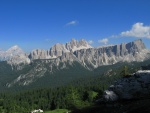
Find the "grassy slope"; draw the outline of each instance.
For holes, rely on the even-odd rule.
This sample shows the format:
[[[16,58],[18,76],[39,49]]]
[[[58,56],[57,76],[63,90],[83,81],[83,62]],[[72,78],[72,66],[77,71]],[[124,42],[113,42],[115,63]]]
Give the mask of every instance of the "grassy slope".
[[[65,113],[70,112],[66,109],[57,109],[56,110],[48,111],[43,112],[45,113]]]

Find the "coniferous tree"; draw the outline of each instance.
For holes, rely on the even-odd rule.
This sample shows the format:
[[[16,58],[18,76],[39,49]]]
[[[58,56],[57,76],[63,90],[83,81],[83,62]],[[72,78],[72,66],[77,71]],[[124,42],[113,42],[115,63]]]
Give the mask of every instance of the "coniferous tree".
[[[124,66],[123,69],[122,68],[120,75],[121,73],[121,76],[125,77],[129,76],[129,71],[127,66]]]

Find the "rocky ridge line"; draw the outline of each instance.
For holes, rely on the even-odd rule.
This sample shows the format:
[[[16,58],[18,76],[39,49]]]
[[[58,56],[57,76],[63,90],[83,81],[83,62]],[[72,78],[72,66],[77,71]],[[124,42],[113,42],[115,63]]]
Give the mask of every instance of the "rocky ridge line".
[[[148,53],[150,53],[150,51],[146,49],[145,45],[144,44],[141,39],[126,44],[124,43],[116,45],[109,46],[96,48],[92,48],[85,40],[76,41],[75,39],[72,39],[72,41],[65,44],[57,44],[51,47],[50,50],[39,50],[41,49],[34,50],[28,55],[23,52],[18,46],[15,46],[11,48],[5,52],[4,51],[0,51],[0,57],[1,61],[2,61],[6,60],[9,64],[14,65],[18,65],[21,63],[28,64],[34,60],[37,59],[56,59],[54,60],[53,60],[55,64],[59,64],[60,62],[64,62],[63,63],[67,61],[71,62],[76,61],[88,69],[91,70],[100,66],[105,65],[111,65],[121,61],[121,62],[128,61],[126,62],[139,61],[137,62],[142,61],[149,58],[150,56]]]

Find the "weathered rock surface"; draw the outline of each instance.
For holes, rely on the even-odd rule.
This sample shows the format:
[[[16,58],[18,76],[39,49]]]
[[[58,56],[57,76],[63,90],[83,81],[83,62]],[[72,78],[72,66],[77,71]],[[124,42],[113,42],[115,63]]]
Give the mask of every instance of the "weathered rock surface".
[[[88,69],[91,70],[100,66],[105,65],[109,65],[114,64],[121,61],[121,62],[128,61],[126,62],[138,61],[142,61],[146,59],[150,58],[150,55],[147,53],[150,53],[150,51],[146,49],[144,43],[143,44],[142,40],[137,40],[126,44],[124,43],[116,45],[107,46],[105,47],[93,48],[84,40],[83,39],[79,41],[72,39],[71,42],[69,42],[65,44],[59,44],[59,43],[51,47],[50,50],[42,50],[40,49],[34,50],[28,55],[23,52],[18,46],[15,46],[11,48],[6,51],[0,51],[0,60],[3,61],[7,61],[9,64],[14,65],[19,65],[20,63],[29,64],[32,60],[39,59],[57,59],[55,63],[58,63],[60,60],[60,58],[62,62],[65,62],[69,60],[73,61],[77,61],[82,65]]]
[[[17,65],[22,63],[27,64],[31,63],[30,62],[30,58],[29,60],[28,55],[18,46],[16,45],[12,47],[6,51],[0,51],[0,61],[6,61],[9,63],[7,64],[12,64]]]
[[[38,59],[49,59],[50,56],[49,55],[48,51],[39,49],[35,50],[34,50],[30,53],[29,57],[31,60]]]
[[[104,94],[103,99],[107,101],[115,101],[125,99],[136,99],[142,97],[144,97],[150,95],[150,70],[139,70],[139,71],[135,73],[130,77],[121,78],[108,88],[108,90],[104,91]]]
[[[97,68],[98,66],[105,65],[110,65],[121,61],[125,61],[129,62],[134,61],[142,61],[150,57],[148,56],[150,55],[146,54],[150,52],[145,48],[144,42],[143,44],[142,40],[136,40],[136,41],[125,44],[116,45],[104,47],[96,48],[83,49],[75,51],[74,53],[75,55],[78,59],[84,65],[89,65],[89,63],[92,67]]]
[[[77,50],[84,49],[93,48],[84,40],[83,39],[78,42],[77,40],[73,39],[72,38],[71,42],[69,42],[65,44],[60,44],[58,43],[51,47],[50,50],[39,50],[41,49],[34,50],[30,53],[29,57],[31,60],[38,59],[51,59],[56,58],[60,56],[62,56],[63,53],[66,53],[71,52]]]
[[[24,85],[28,85],[37,80],[37,79],[43,77],[41,76],[45,76],[44,75],[47,70],[46,66],[45,68],[44,65],[42,63],[38,65],[28,72],[24,74],[22,74],[13,81],[11,83],[7,83],[6,86],[9,87],[13,86],[15,84],[22,85],[26,86]]]

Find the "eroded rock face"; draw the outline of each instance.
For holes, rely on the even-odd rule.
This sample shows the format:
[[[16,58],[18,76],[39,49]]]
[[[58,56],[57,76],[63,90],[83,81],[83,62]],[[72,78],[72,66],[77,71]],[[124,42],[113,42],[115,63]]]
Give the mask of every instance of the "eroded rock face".
[[[43,75],[44,77],[44,75],[47,70],[48,69],[44,67],[42,63],[41,65],[38,65],[31,70],[27,73],[26,74],[22,74],[13,81],[10,83],[6,84],[7,87],[10,87],[14,85],[15,84],[23,85],[23,86],[31,84],[33,82],[39,78],[41,78]]]
[[[104,94],[103,98],[107,101],[116,101],[120,99],[120,100],[123,99],[134,99],[142,97],[147,96],[150,94],[150,70],[141,70],[135,73],[130,77],[122,78],[117,81],[112,85],[108,88],[109,89],[105,91]]]
[[[36,49],[38,50],[34,50],[30,53],[29,57],[31,60],[38,59],[48,59],[49,58],[49,54],[48,51],[44,50]]]
[[[29,57],[31,60],[38,59],[49,59],[58,58],[58,57],[63,55],[63,53],[66,53],[82,49],[85,49],[92,48],[86,41],[82,39],[83,40],[78,41],[74,39],[72,39],[71,42],[69,42],[65,44],[60,44],[58,43],[51,47],[50,50],[39,50],[41,49],[34,50],[30,53]]]
[[[23,63],[24,64],[29,64],[30,62],[30,58],[29,60],[28,55],[18,46],[16,45],[10,48],[6,51],[0,51],[0,61],[7,61],[7,63],[13,65],[11,64],[16,65]]]
[[[142,61],[146,59],[150,58],[150,55],[147,53],[150,53],[150,51],[146,49],[144,43],[143,44],[142,40],[138,40],[125,44],[126,43],[115,45],[107,46],[105,47],[93,48],[84,40],[83,39],[79,41],[72,39],[71,42],[69,42],[65,44],[56,44],[49,49],[51,50],[44,50],[38,49],[34,50],[28,55],[23,52],[18,46],[15,46],[9,49],[5,52],[6,51],[0,51],[0,57],[1,61],[6,61],[10,64],[17,64],[24,63],[29,64],[32,60],[39,59],[58,59],[55,61],[60,61],[60,57],[64,62],[68,60],[74,61],[78,61],[82,65],[88,69],[91,70],[100,66],[105,65],[111,65],[121,61],[125,61],[129,62],[136,61]],[[68,56],[69,54],[69,58]]]
[[[71,51],[67,50],[68,49],[64,46],[66,45],[60,44],[59,43],[55,45],[51,48],[50,49],[50,56],[52,57],[56,57],[57,59],[58,56],[62,56],[63,53],[69,52]]]
[[[150,56],[146,54],[150,52],[145,48],[144,42],[143,44],[142,40],[136,40],[136,41],[125,44],[115,45],[103,47],[98,48],[94,48],[84,49],[78,50],[74,52],[75,56],[82,62],[84,62],[84,66],[85,65],[89,64],[95,68],[102,65],[110,65],[121,61],[125,61],[129,62],[134,61],[142,61]],[[87,64],[85,63],[86,61],[87,63]]]

